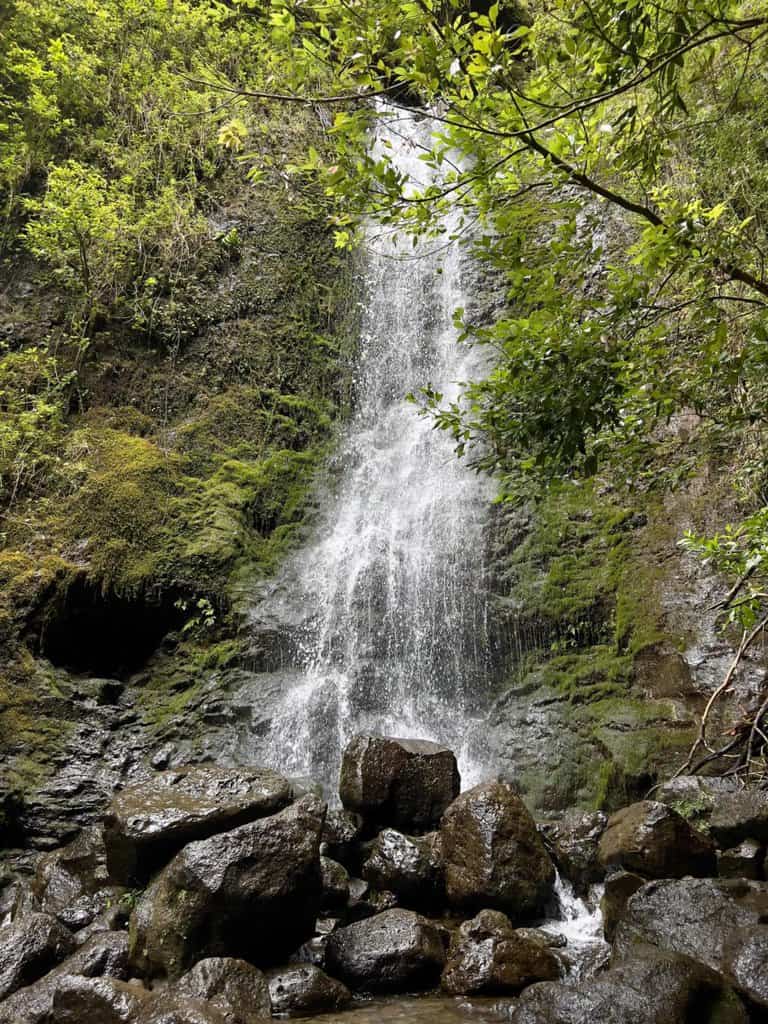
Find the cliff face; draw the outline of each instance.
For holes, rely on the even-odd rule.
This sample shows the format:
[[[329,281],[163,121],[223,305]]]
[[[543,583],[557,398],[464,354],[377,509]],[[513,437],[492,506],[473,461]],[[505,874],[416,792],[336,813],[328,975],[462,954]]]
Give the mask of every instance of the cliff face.
[[[152,744],[152,736],[170,717],[185,717],[212,671],[238,659],[241,602],[255,580],[270,572],[301,531],[311,477],[347,407],[355,314],[348,261],[336,254],[327,224],[328,207],[321,192],[297,197],[279,176],[255,189],[236,165],[220,175],[206,213],[209,241],[180,295],[158,300],[155,313],[163,336],[116,321],[104,324],[80,362],[63,367],[73,378],[64,415],[52,428],[32,487],[10,503],[3,523],[0,556],[0,741],[3,765],[1,786],[9,828],[38,834],[41,842],[70,833],[99,806],[118,774]],[[48,358],[69,317],[68,298],[30,261],[20,258],[3,266],[0,313],[4,349],[27,374],[18,386],[35,391],[30,366],[35,353]],[[324,129],[309,112],[292,118],[284,133],[284,148],[318,145]]]

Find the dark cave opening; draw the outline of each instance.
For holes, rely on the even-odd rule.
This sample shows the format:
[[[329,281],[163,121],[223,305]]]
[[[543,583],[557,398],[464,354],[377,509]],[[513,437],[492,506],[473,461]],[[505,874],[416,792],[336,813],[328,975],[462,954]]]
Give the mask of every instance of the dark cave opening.
[[[181,627],[188,615],[176,603],[178,595],[170,593],[124,595],[94,587],[87,579],[81,578],[74,581],[60,598],[47,608],[45,616],[37,631],[39,652],[56,666],[76,673],[108,678],[124,679],[142,667],[159,647],[166,636]]]

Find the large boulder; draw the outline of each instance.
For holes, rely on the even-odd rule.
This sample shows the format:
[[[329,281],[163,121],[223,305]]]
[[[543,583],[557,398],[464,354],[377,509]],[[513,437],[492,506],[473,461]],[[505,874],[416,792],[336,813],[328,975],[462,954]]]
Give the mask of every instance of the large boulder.
[[[441,982],[443,989],[452,994],[502,994],[515,993],[535,982],[558,979],[561,973],[560,963],[544,942],[516,932],[508,918],[499,911],[486,910],[481,912],[473,919],[463,923],[452,942]]]
[[[666,951],[686,955],[713,970],[750,1000],[768,1007],[768,917],[768,883],[731,879],[687,879],[648,882],[630,898],[624,917],[616,932],[614,947],[619,954],[629,956],[637,943],[651,944]]]
[[[460,791],[460,778],[455,756],[449,749],[429,741],[358,735],[350,741],[343,753],[340,780],[340,797],[345,808],[360,813],[366,821],[382,826],[389,826],[406,831],[425,832],[438,826],[443,812]]]
[[[259,970],[245,961],[233,958],[209,958],[200,961],[176,983],[174,992],[184,997],[209,1002],[220,1012],[227,1024],[253,1024],[271,1016],[270,992],[266,976]]]
[[[270,770],[259,768],[221,769],[205,765],[154,774],[149,781],[129,786],[115,794],[104,818],[104,836],[109,874],[114,881],[123,884],[141,884],[187,843],[205,838],[272,814],[290,803],[292,789],[288,781]]]
[[[715,799],[713,808],[709,817],[709,831],[720,848],[731,848],[746,839],[753,839],[763,843],[768,842],[768,792],[751,789],[722,794]]]
[[[552,893],[555,871],[531,815],[510,784],[497,781],[479,785],[458,797],[446,811],[441,824],[442,849],[445,866],[447,898],[452,906],[468,910],[498,909],[516,920],[530,918],[542,912]]]
[[[748,1015],[739,999],[714,973],[686,957],[647,949],[636,951],[632,959],[615,965],[610,970],[578,983],[545,982],[533,985],[523,992],[510,1018],[511,1024],[748,1024]]]
[[[160,994],[149,992],[140,986],[104,978],[94,979],[79,977],[67,977],[62,980],[55,991],[52,1018],[55,1024],[227,1024],[226,1019],[213,1003],[195,999],[189,999],[172,992]]]
[[[362,867],[363,878],[378,889],[393,892],[402,902],[419,907],[435,907],[444,901],[444,871],[442,858],[440,833],[430,833],[422,837],[411,837],[391,829],[384,829],[370,845],[367,857]]]
[[[3,999],[18,989],[36,981],[75,950],[75,942],[71,933],[53,916],[41,913],[33,913],[17,919],[11,924],[0,929],[0,999]]]
[[[131,920],[131,954],[140,972],[177,978],[198,959],[213,956],[239,956],[258,964],[278,962],[312,935],[321,897],[319,846],[325,808],[324,802],[308,795],[279,813],[187,846],[160,873],[138,903]]]
[[[133,1024],[144,1024],[152,1001],[152,995],[141,987],[112,979],[100,978],[94,979],[77,976],[67,976],[57,985],[53,1000],[52,1018],[58,1024]]]
[[[128,937],[126,933],[104,932],[93,936],[72,955],[33,984],[18,990],[0,1005],[0,1024],[47,1024],[53,1005],[54,994],[61,979],[66,976],[109,977],[125,980],[128,976]]]
[[[599,854],[601,863],[606,866],[615,866],[652,878],[678,878],[688,875],[703,877],[716,874],[716,858],[714,846],[709,840],[691,827],[685,819],[670,807],[658,801],[642,801],[624,808],[612,815],[600,839]]]
[[[392,909],[339,929],[330,935],[326,949],[326,961],[329,971],[338,976],[352,989],[374,992],[395,992],[431,988],[437,984],[445,961],[444,933],[430,921],[412,911]]]
[[[352,997],[348,988],[338,980],[330,977],[317,966],[310,964],[290,965],[269,973],[269,994],[271,1002],[272,1013],[277,1016],[308,1016],[342,1010],[348,1005]]]
[[[591,885],[601,882],[605,876],[605,868],[599,861],[599,842],[608,821],[607,815],[600,811],[588,812],[572,810],[565,814],[561,820],[551,825],[547,830],[547,835],[557,867],[561,875],[572,884],[574,892],[577,896],[584,897]]]

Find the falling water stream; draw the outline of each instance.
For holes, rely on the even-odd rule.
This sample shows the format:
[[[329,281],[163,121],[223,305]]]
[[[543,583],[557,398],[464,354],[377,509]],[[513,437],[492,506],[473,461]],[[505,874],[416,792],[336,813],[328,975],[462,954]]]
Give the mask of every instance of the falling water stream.
[[[450,401],[458,397],[458,383],[478,368],[477,355],[458,343],[453,310],[466,305],[467,264],[460,245],[447,239],[457,229],[457,213],[446,218],[443,237],[417,244],[371,224],[367,231],[362,326],[355,383],[355,411],[323,491],[314,539],[289,562],[284,579],[253,614],[257,625],[266,606],[270,616],[301,623],[294,636],[294,668],[271,726],[266,753],[270,763],[288,773],[310,776],[334,793],[342,748],[356,731],[439,740],[456,750],[465,785],[476,780],[482,766],[473,719],[483,705],[488,686],[487,589],[484,560],[484,520],[492,493],[491,484],[454,457],[451,440],[406,400],[408,393],[429,384]],[[430,122],[415,113],[397,111],[382,121],[374,145],[374,155],[386,153],[418,188],[432,180],[432,172],[420,158],[429,142]]]

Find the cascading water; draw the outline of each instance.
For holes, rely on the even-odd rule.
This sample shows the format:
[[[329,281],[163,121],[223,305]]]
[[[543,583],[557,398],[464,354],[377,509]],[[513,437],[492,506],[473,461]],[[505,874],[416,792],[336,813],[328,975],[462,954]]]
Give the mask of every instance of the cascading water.
[[[484,565],[484,514],[492,493],[489,483],[456,460],[450,440],[405,399],[409,392],[429,383],[450,401],[458,396],[457,382],[477,371],[477,357],[458,344],[452,312],[466,303],[463,281],[467,274],[459,244],[430,240],[416,247],[371,225],[368,231],[362,328],[355,385],[356,409],[337,458],[338,471],[326,480],[314,541],[295,555],[281,580],[253,614],[255,627],[268,620],[294,624],[292,669],[287,672],[280,707],[271,720],[264,750],[268,763],[289,773],[307,775],[335,790],[341,751],[352,734],[362,731],[439,740],[456,750],[466,785],[480,769],[480,755],[472,749],[471,715],[480,709],[488,682],[487,594]],[[375,152],[386,153],[415,184],[423,185],[430,172],[420,157],[429,141],[429,122],[415,113],[392,112],[376,133]],[[449,215],[444,226],[446,239],[457,226]]]

